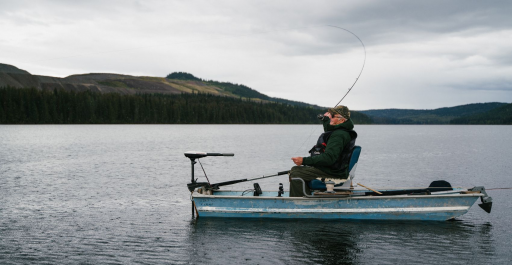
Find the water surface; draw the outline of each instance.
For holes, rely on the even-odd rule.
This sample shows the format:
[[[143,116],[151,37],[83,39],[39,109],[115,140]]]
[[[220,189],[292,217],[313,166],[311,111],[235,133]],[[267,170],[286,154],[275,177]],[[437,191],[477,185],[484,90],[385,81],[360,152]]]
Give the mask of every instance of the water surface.
[[[273,174],[292,167],[290,157],[307,153],[321,131],[320,125],[43,125],[39,126],[0,126],[0,264],[124,264],[128,263],[143,264],[235,264],[327,264],[350,263],[358,264],[431,263],[510,263],[512,259],[511,242],[512,190],[494,190],[489,192],[495,202],[490,216],[476,205],[465,215],[452,222],[406,222],[297,220],[191,219],[189,193],[185,185],[190,181],[190,161],[182,155],[185,151],[234,152],[235,157],[209,157],[201,160],[210,181],[215,182]],[[359,135],[357,143],[363,147],[355,180],[371,187],[425,187],[433,180],[444,179],[456,186],[468,187],[483,185],[488,188],[511,187],[512,126],[414,126],[358,125],[356,129]],[[258,181],[264,190],[277,190],[279,181],[287,186],[287,175]],[[252,188],[252,183],[240,183],[231,188],[242,190]],[[195,166],[200,182],[205,180],[200,165]]]

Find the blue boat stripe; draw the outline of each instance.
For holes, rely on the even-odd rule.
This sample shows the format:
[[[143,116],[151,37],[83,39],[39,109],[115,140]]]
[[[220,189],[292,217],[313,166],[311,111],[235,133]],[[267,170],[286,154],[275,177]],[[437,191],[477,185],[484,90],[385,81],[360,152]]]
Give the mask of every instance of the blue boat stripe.
[[[440,207],[422,207],[394,208],[377,208],[355,209],[294,209],[272,208],[240,208],[234,209],[231,207],[212,207],[207,206],[203,207],[198,207],[198,212],[211,212],[234,213],[401,213],[438,212],[461,211],[468,211],[471,206],[462,206]]]

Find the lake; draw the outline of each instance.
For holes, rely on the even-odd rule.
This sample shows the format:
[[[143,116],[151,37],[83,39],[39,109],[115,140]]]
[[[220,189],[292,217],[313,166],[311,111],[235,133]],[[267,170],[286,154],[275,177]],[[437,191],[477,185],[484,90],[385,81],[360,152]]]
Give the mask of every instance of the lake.
[[[186,186],[190,179],[190,161],[182,154],[187,151],[224,152],[236,153],[234,157],[208,157],[200,160],[210,181],[216,182],[274,174],[292,167],[291,156],[305,156],[321,132],[321,125],[18,125],[0,125],[0,264],[305,264],[372,264],[421,263],[512,263],[512,190],[489,190],[494,202],[491,214],[487,214],[475,204],[468,213],[454,221],[438,222],[406,222],[242,219],[192,219],[190,209],[190,194]],[[434,180],[443,179],[458,187],[484,186],[488,189],[512,187],[512,126],[355,125],[359,136],[356,144],[362,147],[355,181],[373,188],[426,187]],[[277,190],[280,182],[288,189],[288,175],[258,181],[263,190]],[[252,188],[252,183],[233,184],[232,189],[243,190]],[[207,180],[198,163],[195,168],[198,181]]]

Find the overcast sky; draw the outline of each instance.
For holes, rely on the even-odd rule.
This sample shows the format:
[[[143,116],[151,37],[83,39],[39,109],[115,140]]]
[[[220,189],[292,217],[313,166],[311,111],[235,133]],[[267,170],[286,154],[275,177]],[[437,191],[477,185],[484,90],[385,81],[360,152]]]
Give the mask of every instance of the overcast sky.
[[[10,64],[34,74],[64,77],[69,75],[97,72],[164,77],[173,71],[185,71],[202,78],[243,84],[270,96],[302,101],[323,106],[334,106],[354,82],[362,68],[365,57],[363,47],[357,38],[348,32],[326,25],[333,25],[347,29],[356,34],[366,46],[366,64],[359,80],[343,103],[356,110],[391,108],[405,108],[426,109],[481,102],[512,102],[512,1],[296,1],[151,1],[108,1],[104,0],[72,1],[59,0],[45,1],[0,0],[0,63]]]

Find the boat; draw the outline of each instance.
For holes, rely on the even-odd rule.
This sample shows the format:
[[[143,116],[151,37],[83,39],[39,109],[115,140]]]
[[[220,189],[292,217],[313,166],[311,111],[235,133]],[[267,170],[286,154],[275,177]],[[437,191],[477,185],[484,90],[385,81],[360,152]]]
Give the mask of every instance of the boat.
[[[212,184],[208,182],[196,182],[194,175],[194,165],[197,159],[212,156],[235,156],[231,153],[212,153],[193,151],[186,152],[185,156],[191,160],[192,174],[191,183],[186,185],[191,193],[192,207],[192,215],[203,218],[215,217],[220,218],[279,218],[288,219],[301,218],[324,219],[387,220],[411,220],[440,221],[451,220],[465,214],[477,200],[481,200],[480,207],[487,212],[491,213],[492,199],[486,192],[484,186],[479,186],[471,188],[454,188],[447,181],[441,180],[432,182],[427,188],[411,189],[398,189],[376,190],[360,184],[354,187],[353,182],[361,148],[357,145],[352,152],[349,165],[349,176],[347,180],[336,185],[329,181],[315,180],[307,183],[298,178],[292,180],[303,181],[304,197],[289,197],[289,192],[284,191],[281,183],[278,191],[262,191],[257,183],[254,183],[254,189],[242,191],[222,189],[222,187],[237,183],[288,174],[288,170],[273,175],[250,179],[242,179]],[[307,194],[305,188],[307,184],[312,190],[311,194]]]

